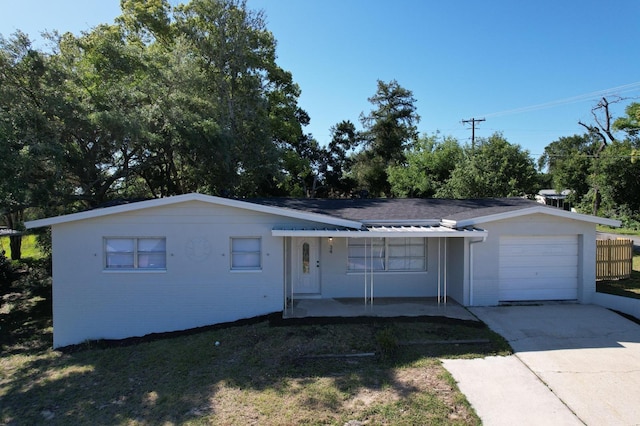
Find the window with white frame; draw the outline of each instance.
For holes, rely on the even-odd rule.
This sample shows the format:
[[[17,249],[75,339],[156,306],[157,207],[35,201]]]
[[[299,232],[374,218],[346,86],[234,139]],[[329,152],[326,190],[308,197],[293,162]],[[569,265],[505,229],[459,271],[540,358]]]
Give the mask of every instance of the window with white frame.
[[[348,271],[364,271],[365,269],[371,271],[426,271],[426,242],[424,238],[348,238]]]
[[[122,237],[104,238],[105,250],[105,268],[109,270],[124,270],[129,269],[152,270],[162,270],[166,269],[166,238],[154,237],[138,237],[134,238]]]
[[[231,270],[261,270],[261,239],[253,237],[231,237]]]

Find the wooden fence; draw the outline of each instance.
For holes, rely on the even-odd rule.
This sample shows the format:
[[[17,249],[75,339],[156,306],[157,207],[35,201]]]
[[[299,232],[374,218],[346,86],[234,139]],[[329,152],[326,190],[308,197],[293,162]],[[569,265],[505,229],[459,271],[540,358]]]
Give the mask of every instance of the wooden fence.
[[[633,241],[629,239],[608,239],[606,240],[596,240],[596,280],[609,280],[630,278],[632,269],[633,249]]]

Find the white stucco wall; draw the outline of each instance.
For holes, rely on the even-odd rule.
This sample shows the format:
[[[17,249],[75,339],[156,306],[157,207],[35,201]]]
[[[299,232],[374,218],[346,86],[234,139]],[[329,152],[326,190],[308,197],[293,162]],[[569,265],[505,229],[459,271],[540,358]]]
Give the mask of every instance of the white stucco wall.
[[[581,221],[541,214],[534,214],[515,218],[481,224],[478,226],[488,231],[488,236],[486,242],[475,245],[473,257],[474,266],[473,289],[473,305],[478,306],[486,306],[497,305],[499,301],[498,292],[499,276],[499,245],[501,236],[559,236],[563,235],[572,236],[578,236],[578,302],[583,303],[591,303],[595,290],[595,263],[596,253],[595,241],[596,237],[595,224]]]
[[[106,216],[52,226],[53,248],[53,292],[54,348],[79,343],[89,339],[117,339],[154,333],[185,329],[257,316],[283,310],[283,238],[270,236],[272,228],[277,225],[299,223],[299,220],[194,201],[173,205]],[[166,237],[167,262],[166,271],[104,271],[103,237],[145,237]],[[262,242],[262,271],[230,271],[230,237],[260,237]],[[211,251],[194,253],[188,249],[189,242],[207,240]]]

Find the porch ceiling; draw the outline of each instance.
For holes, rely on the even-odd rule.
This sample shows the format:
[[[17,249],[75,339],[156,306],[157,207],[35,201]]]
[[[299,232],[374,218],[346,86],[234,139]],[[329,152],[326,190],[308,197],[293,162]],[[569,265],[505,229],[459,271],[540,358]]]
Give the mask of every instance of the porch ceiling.
[[[362,229],[330,228],[306,228],[298,227],[284,228],[286,227],[272,229],[272,236],[305,237],[326,237],[347,238],[414,237],[436,238],[441,237],[482,238],[488,237],[488,231],[476,228],[454,229],[440,225],[430,226],[368,226]]]

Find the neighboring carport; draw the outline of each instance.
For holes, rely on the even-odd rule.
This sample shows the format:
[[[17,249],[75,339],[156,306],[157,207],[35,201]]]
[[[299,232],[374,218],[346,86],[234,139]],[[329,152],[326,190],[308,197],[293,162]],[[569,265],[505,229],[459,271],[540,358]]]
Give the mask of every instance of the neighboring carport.
[[[515,357],[531,374],[503,358],[490,368],[481,369],[471,365],[479,360],[450,360],[444,362],[481,418],[491,417],[492,424],[540,424],[552,414],[548,411],[559,409],[566,420],[567,413],[557,403],[542,412],[540,401],[550,396],[538,385],[542,384],[584,424],[594,425],[607,424],[638,424],[640,414],[640,325],[604,308],[592,305],[564,304],[544,304],[535,306],[478,307],[469,309],[490,327],[508,340],[515,352]],[[516,380],[499,382],[504,372],[516,367],[523,374]],[[494,398],[500,395],[521,395],[519,408],[516,412],[509,405],[509,398]],[[499,393],[490,390],[501,384],[507,383],[514,389],[501,389]],[[539,393],[522,392],[528,388],[538,389]],[[472,386],[480,382],[485,386]]]

